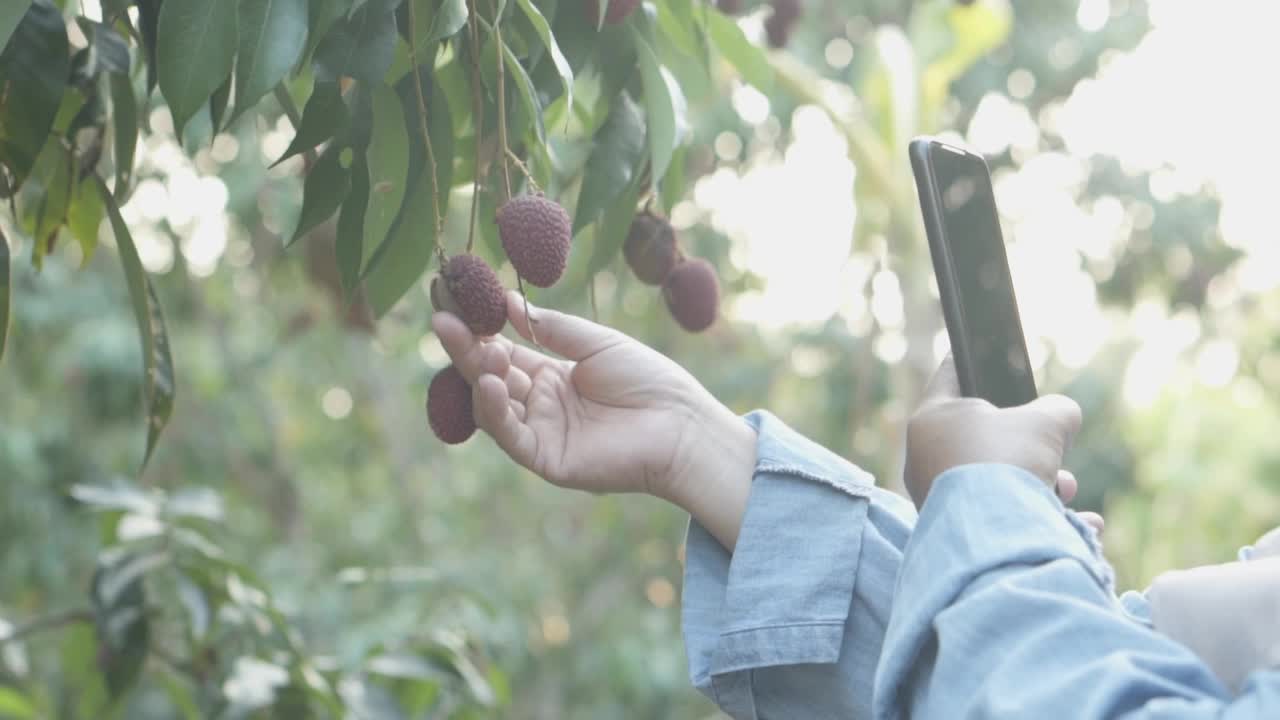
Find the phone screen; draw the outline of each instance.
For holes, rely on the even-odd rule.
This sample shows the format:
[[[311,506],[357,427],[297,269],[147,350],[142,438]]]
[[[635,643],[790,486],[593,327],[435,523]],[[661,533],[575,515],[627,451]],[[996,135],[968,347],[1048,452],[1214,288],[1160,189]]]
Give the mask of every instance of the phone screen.
[[[1036,398],[1036,389],[1028,357],[988,170],[980,157],[932,144],[931,158],[942,218],[942,230],[951,261],[953,288],[959,302],[960,318],[968,350],[969,376],[976,386],[974,394],[1000,407],[1018,406]]]

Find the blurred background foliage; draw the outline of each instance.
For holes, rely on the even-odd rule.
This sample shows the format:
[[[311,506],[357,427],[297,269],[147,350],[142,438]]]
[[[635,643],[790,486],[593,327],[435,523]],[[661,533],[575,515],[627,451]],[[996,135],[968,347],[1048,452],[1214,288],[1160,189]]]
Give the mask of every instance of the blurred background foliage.
[[[683,514],[652,499],[566,494],[511,466],[485,438],[446,451],[428,431],[422,406],[428,378],[449,361],[429,331],[429,301],[421,281],[378,321],[343,298],[331,223],[284,251],[302,206],[301,159],[267,170],[294,136],[284,109],[271,96],[223,132],[178,140],[165,108],[144,108],[135,189],[123,211],[165,312],[179,386],[171,420],[143,475],[138,332],[116,256],[62,241],[33,268],[30,235],[7,210],[0,217],[12,254],[12,319],[0,377],[0,717],[68,717],[272,716],[589,718],[710,717],[715,709],[688,687],[678,617]],[[1274,8],[1165,0],[974,0],[808,0],[784,48],[700,70],[670,47],[661,58],[687,96],[688,137],[674,157],[666,204],[689,252],[715,262],[726,293],[720,323],[701,336],[680,332],[654,290],[635,281],[619,258],[592,269],[596,231],[576,237],[568,280],[533,299],[614,325],[676,358],[736,411],[765,407],[898,489],[904,420],[946,344],[904,149],[909,136],[928,131],[968,143],[989,155],[1040,387],[1078,399],[1087,421],[1068,463],[1083,482],[1079,505],[1108,515],[1107,548],[1125,587],[1139,587],[1168,567],[1225,560],[1280,519],[1280,449],[1276,449],[1280,265],[1257,187],[1276,152],[1255,142],[1276,119],[1274,84],[1261,77]],[[441,238],[455,252],[466,234],[469,187],[454,188]],[[548,123],[550,174],[582,163],[583,138],[561,139]],[[734,21],[753,45],[765,46],[770,6],[748,2]],[[743,67],[769,82],[744,83]]]

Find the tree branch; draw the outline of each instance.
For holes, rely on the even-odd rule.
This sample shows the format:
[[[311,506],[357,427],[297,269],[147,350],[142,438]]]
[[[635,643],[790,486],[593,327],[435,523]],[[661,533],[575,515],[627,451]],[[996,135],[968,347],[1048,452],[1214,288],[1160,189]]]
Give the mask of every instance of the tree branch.
[[[47,630],[59,629],[68,625],[85,622],[90,623],[94,621],[94,616],[91,610],[84,608],[78,608],[54,613],[36,618],[16,627],[0,638],[0,648],[11,642],[17,642],[28,636]]]

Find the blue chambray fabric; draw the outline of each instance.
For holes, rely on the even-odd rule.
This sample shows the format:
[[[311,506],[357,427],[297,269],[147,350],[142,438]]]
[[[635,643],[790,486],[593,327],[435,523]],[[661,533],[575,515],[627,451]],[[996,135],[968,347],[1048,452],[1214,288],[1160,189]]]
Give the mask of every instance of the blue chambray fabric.
[[[1142,593],[1114,594],[1112,574],[1090,529],[1035,477],[1008,466],[978,465],[957,468],[939,477],[919,520],[909,501],[876,487],[868,474],[794,432],[771,414],[759,410],[744,417],[758,432],[757,467],[736,551],[730,554],[695,521],[688,526],[682,624],[693,684],[733,718],[874,718],[881,720],[948,718],[1280,718],[1280,675],[1257,672],[1234,699],[1190,651],[1150,630],[1149,609]]]

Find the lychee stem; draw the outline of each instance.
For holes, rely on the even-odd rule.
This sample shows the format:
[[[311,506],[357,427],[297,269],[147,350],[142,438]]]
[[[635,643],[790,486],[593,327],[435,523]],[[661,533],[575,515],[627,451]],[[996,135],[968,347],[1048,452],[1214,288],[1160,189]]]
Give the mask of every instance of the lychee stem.
[[[506,154],[521,172],[529,184],[531,190],[536,193],[540,193],[541,189],[529,169],[521,159],[512,151],[508,148],[505,148]]]
[[[536,322],[532,317],[529,311],[529,305],[522,278],[517,273],[517,285],[523,301],[526,324],[528,328],[530,342],[539,349],[543,349],[536,337],[534,326]]]
[[[430,137],[425,100],[422,92],[419,62],[416,44],[416,20],[415,3],[411,1],[407,4],[410,29],[409,36],[410,57],[413,68],[414,83],[419,113],[419,123],[425,146],[431,181],[432,208],[435,225],[437,250],[439,247],[440,237],[443,227],[443,219],[439,208],[437,170],[432,141]]]
[[[477,11],[475,0],[468,0],[469,10],[467,22],[470,39],[470,47],[473,112],[473,122],[475,126],[474,151],[475,156],[472,199],[466,251],[470,253],[473,247],[478,214],[478,205],[479,201],[483,131],[483,103],[481,92],[479,66],[480,66],[478,45],[479,39],[476,19]]]

